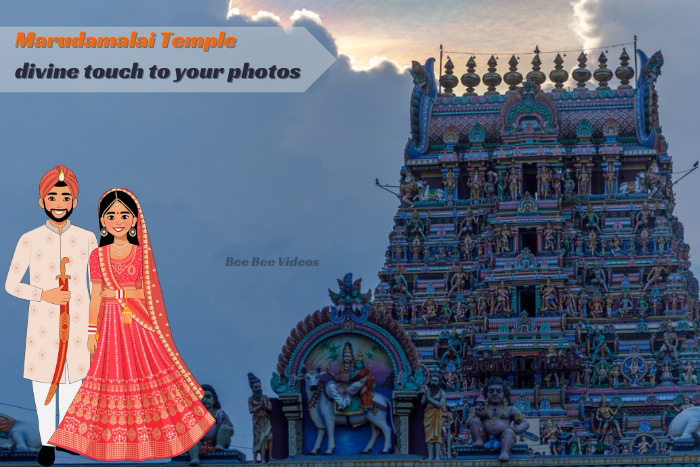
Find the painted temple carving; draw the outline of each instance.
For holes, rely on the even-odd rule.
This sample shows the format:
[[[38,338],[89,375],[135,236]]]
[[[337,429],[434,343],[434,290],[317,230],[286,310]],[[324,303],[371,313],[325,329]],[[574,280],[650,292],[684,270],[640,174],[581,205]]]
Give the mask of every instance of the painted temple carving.
[[[340,292],[331,292],[333,305],[309,315],[292,332],[283,349],[273,383],[287,414],[290,455],[328,450],[328,433],[318,442],[320,426],[307,414],[316,397],[303,382],[323,383],[326,398],[333,399],[333,384],[354,385],[352,376],[336,376],[348,370],[360,351],[374,379],[374,392],[393,404],[397,445],[386,445],[381,426],[368,424],[358,451],[377,428],[380,441],[366,451],[426,454],[419,418],[423,412],[419,399],[432,375],[439,375],[447,400],[443,418],[442,458],[475,454],[468,422],[477,406],[488,400],[482,390],[492,376],[502,378],[513,405],[530,427],[518,436],[513,453],[548,455],[629,454],[664,454],[684,447],[668,438],[670,422],[681,412],[700,403],[699,373],[700,306],[697,280],[690,271],[689,248],[680,219],[675,215],[671,160],[658,118],[658,98],[655,87],[664,59],[659,51],[648,58],[641,50],[636,87],[629,85],[635,74],[623,49],[619,67],[612,71],[603,52],[594,71],[586,69],[587,55],[581,54],[571,76],[577,86],[565,89],[569,75],[558,55],[548,84],[537,53],[525,78],[518,70],[515,56],[503,78],[508,89],[501,95],[495,57],[491,57],[487,74],[477,76],[473,57],[460,81],[467,88],[463,96],[455,93],[460,82],[449,59],[445,75],[435,80],[432,58],[423,65],[413,61],[409,140],[405,148],[397,212],[373,300],[349,277],[339,281]],[[334,404],[359,409],[362,404],[336,398]],[[482,96],[473,92],[482,80],[489,90]],[[353,353],[343,368],[343,351]]]

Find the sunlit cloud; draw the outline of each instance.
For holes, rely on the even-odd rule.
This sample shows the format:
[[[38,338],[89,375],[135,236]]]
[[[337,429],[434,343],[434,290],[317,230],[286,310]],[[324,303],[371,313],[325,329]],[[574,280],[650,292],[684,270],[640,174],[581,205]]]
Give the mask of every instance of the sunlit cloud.
[[[281,18],[273,13],[268,11],[262,10],[261,10],[251,17],[251,21],[256,21],[271,20],[277,23],[281,23]]]
[[[590,50],[601,46],[601,37],[594,35],[595,16],[591,11],[590,7],[598,4],[600,0],[575,0],[570,3],[573,9],[572,18],[572,26],[570,30],[580,38],[582,45],[585,50]]]
[[[320,25],[323,24],[321,20],[321,16],[317,13],[306,9],[300,10],[295,10],[290,17],[290,21],[293,23],[299,20],[305,19],[314,21]]]

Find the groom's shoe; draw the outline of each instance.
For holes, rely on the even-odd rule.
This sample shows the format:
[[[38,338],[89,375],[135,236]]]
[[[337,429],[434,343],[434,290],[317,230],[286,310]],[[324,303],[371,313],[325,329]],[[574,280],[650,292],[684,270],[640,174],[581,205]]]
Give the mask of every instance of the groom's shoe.
[[[55,449],[60,452],[69,453],[67,454],[76,455],[81,455],[77,453],[61,447],[56,447]]]
[[[55,460],[55,450],[54,446],[48,446],[42,445],[38,455],[38,464],[44,467],[48,467],[52,466]]]

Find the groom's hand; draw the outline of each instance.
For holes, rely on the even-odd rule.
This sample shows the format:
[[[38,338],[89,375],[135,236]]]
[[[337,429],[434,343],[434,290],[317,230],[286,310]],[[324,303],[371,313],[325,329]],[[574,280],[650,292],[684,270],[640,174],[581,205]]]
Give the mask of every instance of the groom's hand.
[[[70,301],[71,291],[65,291],[59,288],[52,289],[43,291],[41,296],[41,300],[57,305],[64,305]]]

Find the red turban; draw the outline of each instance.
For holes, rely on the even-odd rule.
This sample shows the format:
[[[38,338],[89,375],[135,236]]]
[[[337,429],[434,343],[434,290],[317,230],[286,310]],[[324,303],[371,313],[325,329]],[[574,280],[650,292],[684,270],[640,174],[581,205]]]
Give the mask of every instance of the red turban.
[[[78,184],[77,179],[71,170],[62,165],[59,165],[45,174],[42,178],[39,187],[39,193],[41,198],[44,198],[55,185],[60,181],[61,173],[63,173],[63,180],[71,191],[74,198],[76,198],[78,194]]]

